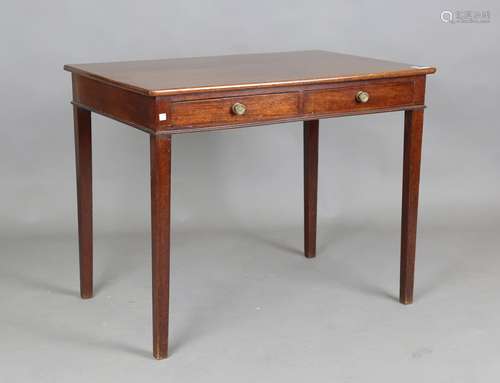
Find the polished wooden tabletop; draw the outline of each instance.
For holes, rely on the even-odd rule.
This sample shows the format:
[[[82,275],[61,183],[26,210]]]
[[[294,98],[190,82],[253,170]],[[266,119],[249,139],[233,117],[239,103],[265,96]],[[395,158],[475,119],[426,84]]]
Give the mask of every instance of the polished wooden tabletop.
[[[411,76],[434,73],[436,68],[405,64],[350,55],[317,50],[306,51],[202,57],[136,61],[65,65],[65,69],[71,72],[138,93],[150,96],[159,96],[186,93],[240,89],[251,89],[283,85],[301,85]]]

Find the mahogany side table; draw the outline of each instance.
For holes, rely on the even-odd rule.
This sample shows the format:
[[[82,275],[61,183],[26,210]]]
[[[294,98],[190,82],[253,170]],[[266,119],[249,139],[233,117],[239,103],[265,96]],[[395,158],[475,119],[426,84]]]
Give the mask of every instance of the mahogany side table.
[[[176,134],[296,121],[304,121],[304,255],[310,259],[316,254],[316,225],[319,119],[341,116],[383,112],[404,111],[404,137],[400,283],[400,303],[411,304],[413,296],[417,214],[426,75],[434,73],[436,68],[409,65],[323,51],[303,51],[278,53],[71,65],[63,67],[72,74],[77,187],[80,276],[81,298],[91,298],[93,294],[92,165],[91,152],[91,111],[107,116],[148,133],[150,139],[151,206],[153,301],[153,354],[156,359],[167,357],[168,337],[170,252],[171,150],[172,137]]]

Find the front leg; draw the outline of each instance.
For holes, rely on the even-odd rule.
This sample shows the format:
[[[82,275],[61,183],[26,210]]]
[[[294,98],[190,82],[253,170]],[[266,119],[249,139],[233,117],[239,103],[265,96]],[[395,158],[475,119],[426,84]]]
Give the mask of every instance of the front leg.
[[[170,252],[170,216],[171,182],[171,135],[150,135],[150,142],[151,201],[152,260],[152,282],[153,314],[153,354],[156,359],[163,359],[167,357],[168,351],[169,294]]]
[[[404,144],[403,175],[402,202],[401,254],[400,273],[400,302],[404,304],[410,304],[413,300],[415,259],[416,244],[417,222],[420,170],[422,137],[423,129],[423,110],[405,111]]]
[[[74,122],[75,148],[76,164],[77,192],[78,230],[79,252],[80,284],[80,294],[83,299],[93,298],[93,239],[92,194],[92,152],[91,145],[92,141],[91,136],[91,112],[75,105],[73,106]]]
[[[318,177],[318,152],[319,120],[312,120],[308,121],[304,121],[303,135],[304,155],[304,254],[308,259],[316,256],[316,238],[317,216],[317,199]]]

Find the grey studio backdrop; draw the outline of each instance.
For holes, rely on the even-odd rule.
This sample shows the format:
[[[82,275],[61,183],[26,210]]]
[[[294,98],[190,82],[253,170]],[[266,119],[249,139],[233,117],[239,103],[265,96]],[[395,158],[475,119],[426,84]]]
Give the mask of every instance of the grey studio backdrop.
[[[0,13],[1,58],[0,221],[0,300],[4,306],[0,318],[0,360],[10,361],[1,374],[8,374],[40,348],[55,354],[50,342],[60,342],[70,348],[69,355],[111,355],[113,362],[151,367],[148,355],[150,341],[149,154],[148,135],[93,113],[94,210],[96,289],[95,303],[78,301],[75,176],[70,74],[62,70],[63,64],[314,49],[323,49],[414,64],[437,66],[437,74],[428,76],[421,184],[415,303],[411,308],[417,330],[420,323],[433,323],[431,306],[461,305],[462,288],[478,301],[477,317],[485,317],[489,307],[499,312],[498,299],[486,292],[500,287],[489,270],[495,269],[500,219],[500,130],[498,125],[500,12],[496,1],[422,1],[418,2],[322,1],[86,1],[4,1]],[[316,287],[313,274],[307,285],[312,294],[340,289],[336,298],[326,297],[333,312],[344,294],[374,310],[363,312],[364,320],[386,310],[404,313],[393,298],[397,296],[403,131],[403,112],[322,120],[320,126],[318,218],[318,259],[302,263],[302,125],[295,123],[174,136],[172,181],[173,343],[169,374],[174,377],[199,377],[203,370],[186,368],[200,362],[227,326],[239,323],[231,308],[254,288],[257,294],[268,294],[258,288],[270,272],[281,277],[276,296],[286,298],[288,262],[301,262],[299,269],[329,273]],[[324,352],[328,359],[316,358],[316,371],[346,379],[362,377],[364,373],[353,366],[371,366],[374,379],[385,375],[383,356],[370,349],[357,353],[349,348],[350,336],[332,335],[330,350],[314,342],[307,352]],[[250,378],[287,377],[281,368],[289,364],[292,377],[308,376],[298,345],[277,342],[253,349],[265,368],[248,375],[248,363],[233,357],[227,378],[243,373]],[[440,345],[450,353],[449,360],[432,347],[416,343],[401,352],[385,336],[387,354],[410,369],[428,357],[457,380],[480,377],[474,367],[467,369],[468,354],[443,340]],[[443,23],[440,18],[442,10],[490,10],[490,23]],[[81,318],[93,317],[95,328],[107,320],[111,333],[103,340],[90,329],[72,332],[64,319],[77,321],[71,309]],[[229,310],[223,325],[200,326],[182,327],[194,316],[201,315],[214,303],[220,314]],[[19,375],[27,379],[31,372],[61,382],[71,363],[46,370],[36,363]],[[112,342],[128,338],[145,355],[117,351]],[[270,331],[265,337],[282,339],[297,333],[291,324],[286,331]],[[292,354],[266,364],[266,349],[276,354],[285,347]],[[462,328],[475,328],[471,315],[451,309],[446,316],[471,318]],[[498,343],[500,334],[484,323],[476,327]],[[223,361],[218,372],[204,372],[207,380],[223,377]],[[114,369],[101,361],[96,364],[108,378]],[[121,314],[113,320],[106,316],[109,304]],[[255,327],[249,320],[237,328],[240,334]],[[237,291],[241,281],[244,296],[228,297],[228,290]],[[125,287],[127,296],[111,305],[110,301]],[[459,366],[460,373],[446,370],[446,362]],[[263,266],[252,274],[252,256]],[[345,354],[337,355],[332,351],[336,341]],[[270,319],[283,323],[280,315],[269,311]],[[427,308],[425,317],[418,317],[418,306]],[[421,365],[414,379],[426,377]],[[433,301],[442,291],[447,291],[446,299]],[[230,273],[235,286],[223,285]],[[82,371],[81,379],[91,377],[92,370]],[[190,307],[198,298],[209,303]],[[40,315],[38,324],[24,318]],[[497,372],[490,364],[482,374]],[[196,295],[205,289],[211,293],[201,298]],[[32,346],[17,346],[19,338]],[[464,340],[475,344],[474,333]],[[52,333],[44,337],[36,334],[46,330]],[[175,370],[175,357],[183,367]],[[139,306],[131,308],[127,297]],[[59,337],[61,326],[68,331]]]
[[[440,21],[440,13],[449,3],[429,2],[412,5],[395,2],[382,6],[360,1],[348,6],[342,2],[254,2],[252,8],[233,2],[129,2],[111,3],[87,2],[9,2],[3,6],[1,29],[3,44],[1,102],[3,133],[1,144],[2,195],[0,228],[2,234],[74,233],[75,226],[75,187],[70,75],[62,70],[62,64],[71,63],[310,49],[323,49],[382,58],[419,65],[436,65],[439,73],[429,76],[422,171],[421,223],[433,215],[445,225],[456,215],[468,217],[471,212],[494,213],[499,202],[498,129],[493,115],[498,99],[498,26],[494,22],[482,25],[449,25]],[[173,159],[173,225],[236,221],[301,225],[301,127],[297,123],[215,133],[174,136]],[[378,220],[379,214],[399,220],[402,143],[402,112],[393,114],[323,120],[321,124],[319,216],[328,220],[361,217]],[[145,231],[148,224],[148,139],[143,133],[94,115],[94,167],[96,232]],[[494,11],[495,2],[481,2],[479,8]],[[467,9],[468,2],[454,2],[453,7]]]

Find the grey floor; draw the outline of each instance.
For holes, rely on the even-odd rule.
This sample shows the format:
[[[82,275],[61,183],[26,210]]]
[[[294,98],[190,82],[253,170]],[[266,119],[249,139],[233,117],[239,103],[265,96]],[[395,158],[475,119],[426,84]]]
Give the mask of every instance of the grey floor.
[[[397,303],[399,234],[397,225],[388,226],[359,222],[348,224],[320,222],[317,259],[309,260],[301,256],[302,240],[301,227],[249,227],[234,225],[230,228],[174,230],[172,256],[170,359],[158,362],[151,357],[151,311],[149,237],[145,234],[122,234],[95,237],[95,299],[84,301],[79,299],[77,287],[76,244],[74,236],[2,239],[0,263],[0,382],[142,382],[156,380],[179,382],[465,382],[494,382],[500,374],[500,266],[498,229],[488,224],[463,227],[451,223],[439,226],[423,225],[419,234],[415,304],[408,307]]]

